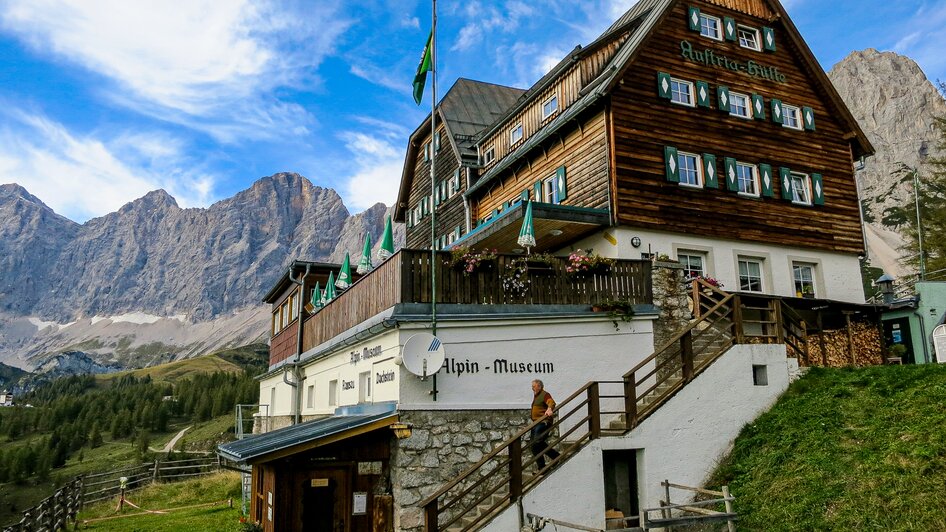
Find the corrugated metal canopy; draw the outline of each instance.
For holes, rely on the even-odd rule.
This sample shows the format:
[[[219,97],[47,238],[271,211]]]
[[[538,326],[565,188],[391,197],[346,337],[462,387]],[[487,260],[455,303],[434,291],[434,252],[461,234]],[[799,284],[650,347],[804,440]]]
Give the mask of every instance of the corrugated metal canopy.
[[[300,451],[363,433],[373,425],[383,425],[397,421],[397,412],[388,412],[357,415],[336,416],[307,422],[276,430],[218,446],[218,454],[221,458],[235,462],[258,462],[262,458],[298,447]]]

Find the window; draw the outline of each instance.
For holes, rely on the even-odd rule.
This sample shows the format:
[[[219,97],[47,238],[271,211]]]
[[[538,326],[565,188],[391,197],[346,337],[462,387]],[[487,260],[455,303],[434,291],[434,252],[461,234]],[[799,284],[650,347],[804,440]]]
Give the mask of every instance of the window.
[[[756,166],[737,162],[736,169],[739,189],[737,191],[741,194],[757,197],[759,196],[758,177]]]
[[[760,260],[756,259],[746,259],[740,258],[738,262],[740,291],[758,292],[762,292],[762,264]]]
[[[288,302],[284,302],[281,307],[281,327],[284,328],[288,325],[289,321],[289,313]]]
[[[691,107],[694,107],[694,83],[677,79],[671,77],[671,102]]]
[[[510,145],[514,145],[518,142],[523,139],[523,127],[521,123],[515,126],[510,132]]]
[[[484,160],[483,164],[486,165],[490,164],[495,158],[495,151],[494,147],[490,146],[484,153]]]
[[[336,406],[338,402],[337,398],[338,390],[338,380],[332,380],[329,382],[328,399],[328,406]]]
[[[759,30],[745,26],[738,26],[738,38],[740,46],[746,48],[757,51],[761,51],[761,41],[759,37]]]
[[[793,263],[793,276],[796,295],[801,296],[809,294],[813,296],[815,292],[814,287],[814,265],[810,264],[797,263]]]
[[[290,294],[288,302],[290,312],[290,316],[289,320],[291,321],[297,318],[298,311],[297,307],[296,294]]]
[[[555,203],[554,184],[554,175],[544,180],[542,184],[542,202],[549,203]]]
[[[363,403],[367,402],[371,395],[371,385],[370,372],[363,372],[359,374],[359,403]]]
[[[752,118],[750,99],[748,96],[743,94],[730,92],[729,94],[730,104],[730,115],[748,119]]]
[[[700,17],[700,32],[702,36],[708,37],[717,40],[722,40],[721,27],[721,23],[720,19],[709,15],[701,14]]]
[[[783,127],[791,128],[798,130],[802,130],[802,125],[800,109],[797,107],[784,104],[782,105],[783,119]]]
[[[280,323],[279,311],[278,309],[273,313],[272,322],[272,336],[275,336],[281,330]]]
[[[753,381],[754,386],[768,386],[767,369],[767,365],[752,365]]]
[[[314,408],[314,394],[315,386],[310,384],[307,388],[307,399],[306,403],[308,408]]]
[[[703,254],[687,251],[685,252],[678,252],[677,257],[683,267],[684,275],[687,280],[691,280],[696,278],[705,276],[705,257]]]
[[[702,187],[701,170],[700,172],[699,156],[687,153],[679,152],[678,157],[680,184],[685,186]]]
[[[793,203],[804,205],[812,205],[811,184],[810,178],[804,174],[792,173],[791,175]]]
[[[542,107],[542,121],[548,118],[558,111],[558,104],[557,95],[553,96],[544,103]]]

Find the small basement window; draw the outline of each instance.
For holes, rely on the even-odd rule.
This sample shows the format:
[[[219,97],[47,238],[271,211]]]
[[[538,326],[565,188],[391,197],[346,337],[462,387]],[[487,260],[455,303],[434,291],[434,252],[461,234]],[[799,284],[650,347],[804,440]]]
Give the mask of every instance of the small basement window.
[[[767,369],[767,365],[752,365],[753,384],[756,386],[768,386]]]

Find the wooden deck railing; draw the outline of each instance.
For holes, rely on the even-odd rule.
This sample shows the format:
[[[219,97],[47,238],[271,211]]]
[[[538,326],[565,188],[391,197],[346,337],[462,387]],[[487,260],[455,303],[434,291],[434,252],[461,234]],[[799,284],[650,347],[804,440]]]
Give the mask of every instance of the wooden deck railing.
[[[652,281],[649,261],[617,260],[609,273],[579,277],[566,274],[566,259],[555,259],[551,265],[530,269],[527,274],[529,288],[523,296],[514,297],[503,289],[503,276],[508,274],[510,265],[522,255],[500,255],[485,269],[469,274],[450,267],[450,252],[438,252],[433,262],[429,251],[402,249],[339,295],[334,300],[304,320],[303,347],[308,350],[399,303],[431,303],[431,273],[436,272],[438,304],[492,305],[513,304],[554,305],[592,305],[607,300],[624,300],[636,304],[652,304]]]

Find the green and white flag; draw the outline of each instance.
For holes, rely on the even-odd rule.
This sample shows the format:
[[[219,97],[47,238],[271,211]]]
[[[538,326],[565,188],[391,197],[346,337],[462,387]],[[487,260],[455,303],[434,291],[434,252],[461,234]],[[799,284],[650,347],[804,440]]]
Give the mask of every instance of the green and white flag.
[[[350,257],[347,251],[345,258],[334,286],[341,290],[347,289],[351,284]]]
[[[431,30],[417,69],[413,83],[413,94],[414,100],[417,105],[421,105],[427,77],[427,73],[431,71],[432,53],[432,43],[433,33]]]
[[[356,272],[363,276],[374,268],[371,261],[371,238],[369,232],[366,236],[365,242],[363,250],[363,254],[357,266]]]
[[[392,227],[392,221],[390,216],[388,216],[382,238],[381,245],[377,253],[378,260],[382,262],[394,254],[393,232]]]

